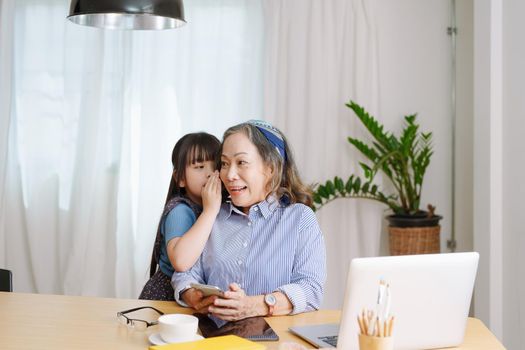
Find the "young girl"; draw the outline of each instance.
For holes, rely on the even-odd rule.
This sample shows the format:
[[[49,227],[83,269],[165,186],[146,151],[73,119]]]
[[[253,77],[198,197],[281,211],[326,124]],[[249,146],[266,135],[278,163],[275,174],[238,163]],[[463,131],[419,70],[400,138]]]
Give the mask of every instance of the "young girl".
[[[200,255],[211,231],[216,216],[219,211],[221,203],[221,183],[216,166],[216,159],[220,144],[219,140],[214,136],[203,132],[185,135],[177,142],[172,153],[173,172],[163,213],[159,222],[150,268],[150,279],[144,287],[138,299],[159,300],[174,300],[174,291],[170,283],[173,273],[185,271],[192,267]]]

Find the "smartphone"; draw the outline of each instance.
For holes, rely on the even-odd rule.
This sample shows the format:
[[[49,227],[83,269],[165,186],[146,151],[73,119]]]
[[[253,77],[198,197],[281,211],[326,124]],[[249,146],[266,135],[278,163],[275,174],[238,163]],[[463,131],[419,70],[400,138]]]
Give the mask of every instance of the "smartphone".
[[[209,296],[214,295],[221,297],[225,296],[224,295],[224,292],[218,287],[217,286],[201,284],[197,283],[191,283],[190,286],[202,292],[205,297]]]

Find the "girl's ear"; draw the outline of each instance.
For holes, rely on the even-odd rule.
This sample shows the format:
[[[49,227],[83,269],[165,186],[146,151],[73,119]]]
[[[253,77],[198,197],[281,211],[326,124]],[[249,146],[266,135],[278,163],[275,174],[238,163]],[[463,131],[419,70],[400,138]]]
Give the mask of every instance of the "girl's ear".
[[[183,188],[185,187],[185,183],[184,179],[181,179],[178,184],[177,184],[179,188]],[[176,171],[174,170],[172,175],[173,179],[173,181],[176,181]]]

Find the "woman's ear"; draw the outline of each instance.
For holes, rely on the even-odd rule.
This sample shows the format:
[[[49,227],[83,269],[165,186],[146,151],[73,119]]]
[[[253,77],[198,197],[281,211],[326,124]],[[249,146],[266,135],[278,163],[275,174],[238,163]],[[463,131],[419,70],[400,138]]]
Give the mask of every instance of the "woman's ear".
[[[275,172],[273,166],[269,165],[268,165],[265,170],[264,174],[266,178],[266,190],[270,190],[272,186],[272,180]]]

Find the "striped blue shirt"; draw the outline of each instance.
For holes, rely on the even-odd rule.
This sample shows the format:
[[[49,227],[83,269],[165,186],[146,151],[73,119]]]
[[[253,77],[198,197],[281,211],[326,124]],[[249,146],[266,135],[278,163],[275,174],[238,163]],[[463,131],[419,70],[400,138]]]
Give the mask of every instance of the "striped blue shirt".
[[[229,203],[223,204],[214,224],[210,237],[198,261],[189,271],[172,275],[172,281],[176,301],[182,305],[186,305],[180,298],[180,293],[189,287],[190,283],[195,282],[215,285],[226,291],[230,283],[236,282],[243,288],[247,295],[259,295],[279,291],[285,294],[293,305],[292,314],[318,309],[321,303],[326,275],[326,261],[324,240],[314,213],[310,208],[302,204],[281,205],[275,198],[271,197],[251,207],[248,216]]]

